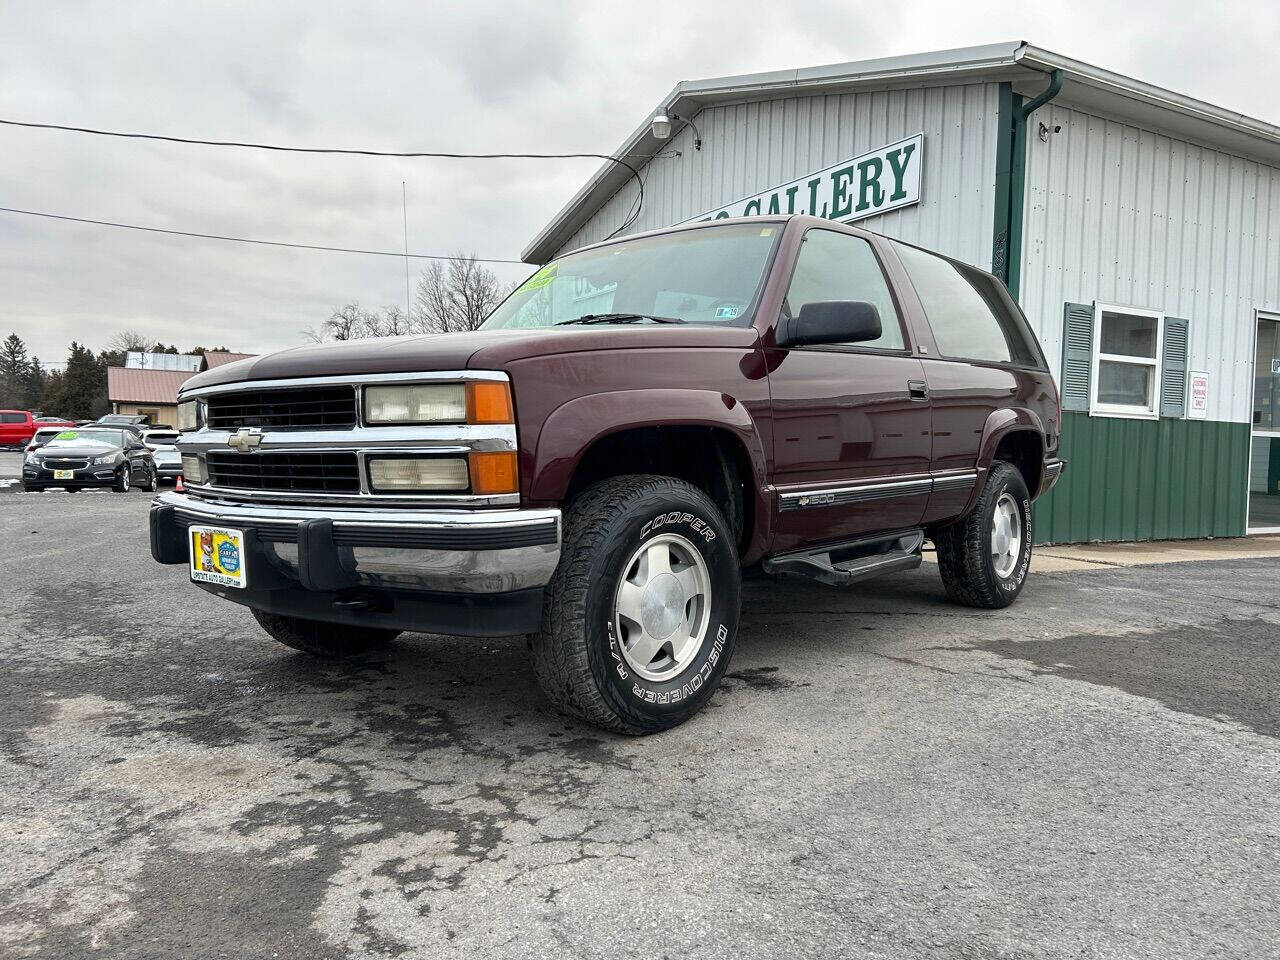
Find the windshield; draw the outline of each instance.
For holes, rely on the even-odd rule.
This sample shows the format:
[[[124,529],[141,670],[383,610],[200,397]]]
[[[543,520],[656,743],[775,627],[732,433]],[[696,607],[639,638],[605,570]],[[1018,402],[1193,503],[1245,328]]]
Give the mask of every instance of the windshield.
[[[88,444],[104,444],[119,447],[124,447],[123,435],[121,431],[108,429],[80,429],[64,431],[57,434],[47,443],[46,447],[59,447],[76,446]]]
[[[586,317],[605,324],[644,322],[648,316],[664,321],[726,325],[745,323],[758,293],[771,250],[782,232],[782,224],[767,222],[713,226],[616,243],[556,259],[525,281],[487,319],[482,329],[549,327]]]

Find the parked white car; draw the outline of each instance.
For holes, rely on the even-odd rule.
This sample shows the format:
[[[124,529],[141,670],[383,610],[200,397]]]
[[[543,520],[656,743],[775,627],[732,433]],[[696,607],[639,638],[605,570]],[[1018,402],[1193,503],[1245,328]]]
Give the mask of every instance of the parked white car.
[[[154,430],[144,430],[142,434],[142,443],[153,452],[153,459],[158,479],[176,480],[181,472],[181,460],[175,444],[179,435],[178,431],[169,429],[158,429]]]

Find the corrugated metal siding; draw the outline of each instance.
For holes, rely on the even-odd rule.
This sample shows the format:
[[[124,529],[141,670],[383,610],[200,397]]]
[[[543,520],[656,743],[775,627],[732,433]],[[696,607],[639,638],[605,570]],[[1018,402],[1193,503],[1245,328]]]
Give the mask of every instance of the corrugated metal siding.
[[[1176,419],[1146,420],[1091,417],[1086,414],[1065,413],[1060,448],[1069,465],[1060,482],[1035,508],[1036,541],[1057,543],[1114,540],[1177,539],[1244,535],[1245,529],[1246,488],[1249,458],[1250,428],[1248,424]]]
[[[798,97],[711,107],[693,118],[703,136],[703,150],[693,150],[693,133],[687,126],[672,138],[667,152],[678,150],[682,155],[655,158],[641,171],[646,180],[646,204],[630,233],[667,226],[921,131],[925,133],[921,203],[858,222],[869,229],[944,252],[989,270],[992,242],[998,85],[988,83],[811,97]],[[605,239],[623,221],[636,196],[633,183],[611,198],[560,252]]]
[[[1189,369],[1210,374],[1210,419],[1242,422],[1251,419],[1251,380],[1255,309],[1280,307],[1280,169],[1052,103],[1036,112],[1029,124],[1033,134],[1039,122],[1063,128],[1045,143],[1033,135],[1029,144],[1021,292],[1022,304],[1059,376],[1063,303],[1100,301],[1150,308],[1191,320]]]

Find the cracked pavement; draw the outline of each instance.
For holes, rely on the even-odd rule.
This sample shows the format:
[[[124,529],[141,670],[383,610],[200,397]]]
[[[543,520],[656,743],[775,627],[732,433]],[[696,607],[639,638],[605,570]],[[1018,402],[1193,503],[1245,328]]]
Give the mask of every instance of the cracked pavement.
[[[552,714],[534,685],[523,641],[408,636],[384,651],[345,665],[312,661],[269,640],[245,611],[188,585],[184,569],[153,565],[146,548],[146,494],[0,492],[0,638],[6,681],[0,691],[0,954],[9,957],[796,957],[1260,957],[1280,955],[1280,713],[1274,693],[1280,674],[1280,559],[1034,574],[1018,604],[994,614],[949,606],[932,567],[842,592],[799,581],[748,583],[737,656],[711,707],[682,728],[645,739],[620,739]]]

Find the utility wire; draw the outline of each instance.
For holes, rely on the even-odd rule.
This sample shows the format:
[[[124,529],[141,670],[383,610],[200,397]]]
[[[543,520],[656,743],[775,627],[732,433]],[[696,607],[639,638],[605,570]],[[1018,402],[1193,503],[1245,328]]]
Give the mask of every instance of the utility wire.
[[[13,120],[0,118],[0,125],[60,131],[127,139],[141,139],[181,144],[241,148],[295,153],[403,158],[483,159],[597,159],[619,164],[630,172],[638,187],[638,202],[611,237],[635,223],[643,206],[644,183],[636,167],[619,157],[596,153],[473,153],[430,151],[389,151],[349,148],[303,147],[255,142],[200,139],[126,131],[117,131],[70,125]]]
[[[5,207],[0,207],[0,212],[71,222],[177,236],[287,248],[429,260],[452,261],[463,259],[473,259],[481,262],[527,265],[522,260],[478,257],[464,257],[413,253],[285,242],[169,229],[111,221],[77,217]]]

